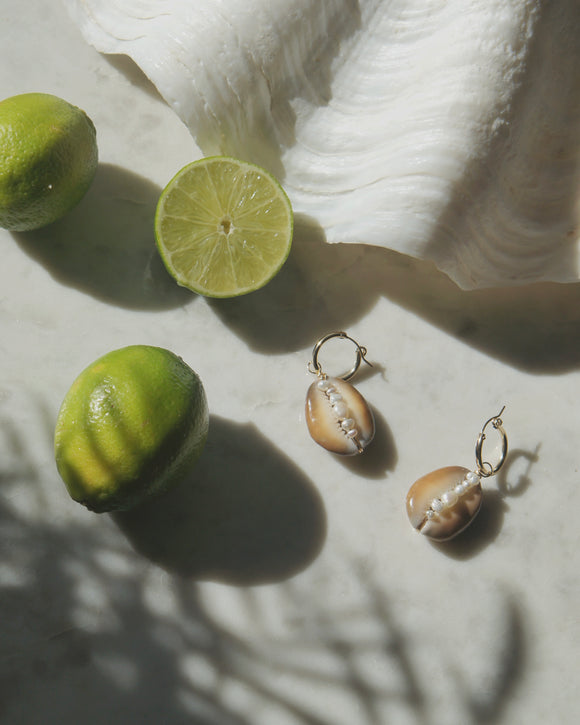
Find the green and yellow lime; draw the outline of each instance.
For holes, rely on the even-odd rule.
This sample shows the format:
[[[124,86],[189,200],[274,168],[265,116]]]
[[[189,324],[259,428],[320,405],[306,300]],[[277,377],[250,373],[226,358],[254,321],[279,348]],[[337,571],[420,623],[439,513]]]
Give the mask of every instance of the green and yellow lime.
[[[96,512],[128,509],[165,490],[181,479],[194,464],[204,447],[208,431],[208,408],[204,389],[199,377],[181,358],[166,349],[143,345],[133,345],[110,352],[89,365],[75,380],[65,397],[58,415],[55,433],[55,457],[58,470],[72,498]]]
[[[181,169],[165,188],[158,202],[155,221],[155,232],[158,249],[168,271],[179,284],[207,297],[224,298],[246,294],[262,287],[278,273],[290,253],[293,230],[293,214],[289,199],[277,180],[261,167],[229,157],[209,157],[194,162]]]
[[[90,186],[98,166],[98,155],[95,126],[84,111],[53,95],[40,93],[28,93],[7,98],[0,102],[0,227],[15,231],[31,230],[50,224],[63,216],[81,200]]]

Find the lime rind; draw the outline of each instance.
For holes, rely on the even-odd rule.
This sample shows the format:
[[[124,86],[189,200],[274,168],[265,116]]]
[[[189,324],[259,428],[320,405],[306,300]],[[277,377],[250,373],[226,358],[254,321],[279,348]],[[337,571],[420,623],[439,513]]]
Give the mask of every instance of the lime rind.
[[[158,202],[155,218],[155,233],[158,250],[168,271],[178,284],[204,296],[222,298],[238,296],[260,289],[280,271],[290,252],[293,232],[293,212],[288,196],[277,180],[264,169],[251,163],[224,156],[214,156],[195,161],[182,168],[166,186]]]
[[[165,349],[142,345],[134,345],[107,353],[86,368],[75,380],[63,400],[55,426],[54,447],[57,468],[72,498],[95,512],[127,509],[174,485],[194,464],[204,447],[209,425],[209,413],[205,393],[199,376],[178,356]]]
[[[95,126],[85,112],[57,96],[41,93],[26,93],[0,100],[0,137],[2,141],[2,154],[0,158],[0,226],[13,231],[28,231],[45,226],[59,219],[79,203],[92,183],[98,164],[98,152]]]

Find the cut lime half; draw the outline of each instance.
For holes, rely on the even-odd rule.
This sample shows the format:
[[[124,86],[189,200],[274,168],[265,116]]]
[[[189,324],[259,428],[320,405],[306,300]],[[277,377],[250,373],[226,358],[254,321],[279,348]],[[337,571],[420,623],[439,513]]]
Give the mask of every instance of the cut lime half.
[[[293,214],[289,199],[277,180],[261,167],[229,157],[209,157],[194,162],[181,169],[167,185],[158,202],[155,219],[155,232],[158,249],[169,272],[179,284],[205,296],[219,298],[233,297],[254,291],[262,287],[274,277],[287,259],[292,244]]]

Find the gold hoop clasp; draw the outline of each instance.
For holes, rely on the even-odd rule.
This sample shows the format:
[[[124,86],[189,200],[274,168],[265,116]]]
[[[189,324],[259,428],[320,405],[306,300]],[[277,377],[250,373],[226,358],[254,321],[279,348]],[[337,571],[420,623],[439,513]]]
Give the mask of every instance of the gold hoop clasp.
[[[356,356],[355,363],[349,371],[339,376],[336,376],[346,381],[353,377],[359,368],[361,363],[364,362],[372,368],[372,364],[366,359],[367,349],[361,345],[344,331],[336,331],[328,334],[319,340],[314,346],[312,354],[312,359],[308,364],[308,371],[319,376],[326,376],[318,360],[318,356],[321,348],[325,342],[332,338],[336,337],[349,340],[356,346]]]
[[[478,473],[482,477],[489,477],[495,475],[503,465],[507,456],[508,446],[507,435],[503,427],[503,421],[500,417],[505,409],[504,405],[500,412],[486,421],[478,437],[475,449]],[[489,462],[482,460],[482,454],[483,444],[486,439],[485,429],[490,424],[499,434],[501,438],[501,451],[499,459],[495,466]]]

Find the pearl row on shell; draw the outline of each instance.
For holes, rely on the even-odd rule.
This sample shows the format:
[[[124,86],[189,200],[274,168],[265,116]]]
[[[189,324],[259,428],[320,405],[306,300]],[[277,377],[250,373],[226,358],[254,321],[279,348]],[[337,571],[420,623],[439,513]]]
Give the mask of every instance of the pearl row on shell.
[[[318,381],[317,386],[326,396],[332,406],[332,408],[337,417],[340,427],[346,436],[352,439],[360,447],[357,442],[359,433],[355,426],[355,420],[349,414],[349,410],[344,401],[342,396],[328,380],[324,378]]]
[[[478,473],[474,471],[470,471],[461,482],[457,484],[454,488],[445,492],[438,498],[433,499],[430,506],[425,515],[427,519],[432,519],[435,515],[456,504],[460,497],[471,488],[480,483],[480,477]]]

